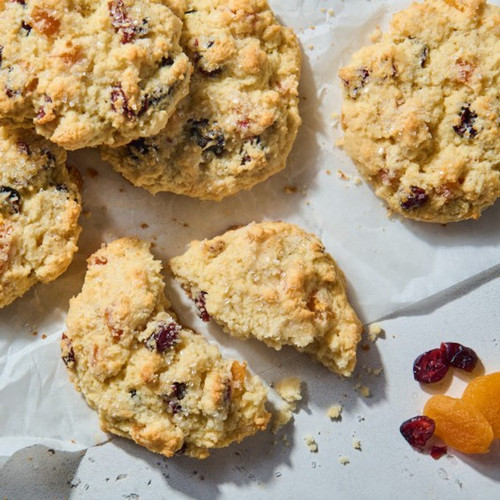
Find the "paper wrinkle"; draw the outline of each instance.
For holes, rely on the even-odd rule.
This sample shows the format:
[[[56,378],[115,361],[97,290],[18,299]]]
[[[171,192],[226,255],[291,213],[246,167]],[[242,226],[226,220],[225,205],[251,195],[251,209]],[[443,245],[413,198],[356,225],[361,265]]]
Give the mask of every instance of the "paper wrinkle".
[[[68,450],[89,447],[105,440],[107,435],[99,431],[97,415],[71,385],[60,357],[58,344],[62,332],[69,299],[81,289],[88,256],[105,243],[128,234],[155,241],[154,254],[166,264],[168,259],[183,252],[189,240],[215,236],[232,225],[264,220],[287,220],[319,235],[346,274],[351,301],[366,324],[388,315],[409,304],[418,302],[499,264],[500,235],[497,222],[500,217],[500,204],[488,209],[479,220],[441,226],[388,217],[382,203],[365,184],[355,185],[353,180],[358,174],[352,162],[334,143],[341,135],[339,120],[331,115],[340,114],[341,90],[336,73],[357,49],[369,42],[369,37],[376,25],[387,26],[391,13],[410,5],[410,0],[384,1],[351,0],[345,1],[296,0],[287,2],[276,0],[270,2],[282,23],[296,28],[303,51],[303,69],[300,89],[303,124],[285,170],[248,192],[243,192],[220,203],[205,202],[165,193],[154,196],[130,185],[101,162],[96,151],[86,150],[69,154],[70,163],[78,166],[84,177],[84,210],[91,217],[80,217],[84,229],[79,242],[80,250],[66,274],[52,284],[36,286],[22,298],[0,311],[0,455],[8,455],[29,444],[44,444]],[[206,326],[194,321],[199,330],[222,344],[221,351],[247,359],[251,368],[262,373],[290,351],[277,353],[255,342],[238,343],[229,338],[215,325]],[[297,365],[311,362],[306,355],[297,356]],[[336,170],[342,170],[350,180],[340,180]],[[284,192],[289,185],[297,188],[295,195]],[[98,176],[88,174],[88,168],[99,170]],[[174,303],[188,300],[180,297]]]

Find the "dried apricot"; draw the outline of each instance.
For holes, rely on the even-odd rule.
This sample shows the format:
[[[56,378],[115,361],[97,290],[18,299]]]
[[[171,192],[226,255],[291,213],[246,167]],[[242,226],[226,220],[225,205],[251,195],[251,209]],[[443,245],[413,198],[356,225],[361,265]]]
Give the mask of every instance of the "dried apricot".
[[[493,430],[495,438],[500,438],[500,372],[496,372],[488,375],[478,377],[471,381],[466,388],[463,394],[462,399],[476,408],[483,414],[490,424]]]
[[[435,434],[443,440],[448,445],[459,451],[466,453],[487,453],[493,438],[493,432],[492,427],[480,411],[470,404],[459,399],[452,398],[444,395],[435,395],[428,400],[424,408],[424,414],[434,420],[435,424]]]

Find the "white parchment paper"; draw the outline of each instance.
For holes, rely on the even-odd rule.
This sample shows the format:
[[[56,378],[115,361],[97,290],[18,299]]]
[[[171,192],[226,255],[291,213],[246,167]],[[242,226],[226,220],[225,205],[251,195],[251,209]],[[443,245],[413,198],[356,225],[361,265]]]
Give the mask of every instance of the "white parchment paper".
[[[154,197],[145,191],[131,186],[102,162],[95,151],[85,150],[70,154],[70,161],[78,167],[85,179],[83,228],[79,252],[66,274],[53,284],[36,286],[24,297],[0,312],[0,455],[6,456],[23,447],[37,443],[68,450],[85,448],[108,439],[98,428],[97,417],[70,385],[60,358],[58,342],[63,330],[69,298],[79,292],[85,272],[85,259],[103,243],[123,236],[134,235],[153,241],[156,256],[164,260],[181,253],[190,240],[211,237],[232,225],[267,219],[291,221],[317,234],[347,274],[352,301],[363,320],[367,323],[438,292],[500,263],[499,204],[487,210],[479,220],[446,225],[434,225],[387,217],[386,209],[366,185],[355,183],[356,170],[349,158],[334,143],[342,134],[334,114],[340,112],[341,92],[337,76],[338,69],[349,60],[352,53],[368,42],[370,34],[376,26],[386,27],[392,13],[409,5],[410,0],[275,0],[270,2],[282,22],[295,28],[301,41],[304,56],[301,85],[301,112],[303,124],[286,170],[248,192],[241,193],[220,203],[198,201],[166,193]],[[168,279],[167,289],[183,321],[215,339],[226,353],[247,360],[254,371],[261,374],[283,356],[254,342],[244,343],[227,338],[215,325],[204,325],[196,319],[179,289]],[[298,365],[310,362],[305,355],[294,360]],[[347,175],[347,181],[336,174],[339,169]]]

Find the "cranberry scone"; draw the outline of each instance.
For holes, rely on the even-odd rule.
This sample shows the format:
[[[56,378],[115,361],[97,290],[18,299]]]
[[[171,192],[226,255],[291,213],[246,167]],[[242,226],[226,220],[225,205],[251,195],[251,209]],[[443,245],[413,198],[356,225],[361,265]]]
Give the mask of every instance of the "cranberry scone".
[[[158,133],[166,124],[180,99],[187,94],[192,67],[179,44],[181,22],[162,0],[25,0],[0,2],[0,125],[34,126],[38,133],[68,150],[103,144],[117,146],[138,138]]]
[[[345,132],[344,147],[356,164],[361,174],[393,211],[415,220],[444,223],[479,217],[483,210],[494,203],[500,194],[500,8],[482,0],[426,0],[414,4],[394,16],[389,30],[378,43],[361,49],[339,73],[344,89],[342,124]]]
[[[77,390],[82,392],[90,406],[98,411],[102,429],[130,439],[152,451],[171,457],[175,454],[183,454],[198,458],[207,458],[210,449],[223,447],[265,428],[270,416],[265,408],[267,392],[260,380],[248,372],[245,363],[223,359],[218,348],[191,330],[180,325],[165,294],[160,262],[154,259],[149,250],[149,244],[136,239],[124,238],[105,245],[88,259],[88,269],[81,294],[71,300],[67,320],[67,329],[61,341],[62,358],[67,367],[70,378]]]
[[[202,199],[220,200],[241,190],[251,188],[284,168],[300,124],[298,109],[298,82],[300,74],[301,55],[298,41],[292,30],[279,24],[265,0],[187,0],[181,42],[194,67],[189,96],[183,100],[163,131],[152,137],[138,139],[121,148],[102,148],[102,157],[133,184],[147,189],[151,192],[168,191]]]
[[[243,340],[253,336],[279,351],[283,345],[290,345],[315,357],[331,371],[347,376],[352,373],[356,362],[356,348],[361,336],[362,325],[346,296],[346,283],[344,275],[318,238],[296,226],[285,222],[264,222],[251,224],[227,232],[210,240],[191,242],[186,253],[169,261],[172,271],[183,287],[194,300],[203,320],[215,319],[228,333]]]
[[[54,280],[65,271],[71,262],[77,249],[77,242],[81,229],[77,223],[81,210],[81,203],[79,187],[81,180],[77,172],[67,168],[65,151],[29,130],[0,127],[0,156],[2,160],[0,171],[0,308],[9,304],[38,282],[47,283]]]

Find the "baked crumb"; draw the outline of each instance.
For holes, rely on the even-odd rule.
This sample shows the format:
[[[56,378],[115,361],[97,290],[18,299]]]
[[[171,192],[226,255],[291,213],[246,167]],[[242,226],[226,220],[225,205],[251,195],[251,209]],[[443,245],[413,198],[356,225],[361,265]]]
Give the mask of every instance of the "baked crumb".
[[[342,410],[343,409],[342,405],[332,405],[328,408],[327,413],[327,415],[330,419],[335,420],[341,420],[341,416]]]
[[[357,383],[356,388],[360,394],[362,396],[366,398],[370,397],[371,393],[370,388],[364,385],[358,384]]]
[[[300,378],[296,377],[287,377],[275,383],[274,386],[275,389],[282,399],[289,403],[293,412],[296,406],[296,401],[302,400],[301,389],[301,382]]]
[[[345,465],[349,464],[350,462],[350,460],[345,456],[340,456],[339,459],[338,458],[340,464]]]
[[[353,438],[352,445],[355,450],[357,450],[361,451],[362,449],[361,443],[359,439],[355,438]]]
[[[318,451],[318,446],[314,438],[310,435],[306,435],[304,438],[304,440],[309,449],[311,453],[317,453]]]
[[[287,194],[293,194],[297,193],[298,190],[296,186],[285,186],[284,188],[284,192]]]
[[[343,172],[342,170],[338,169],[337,172],[337,176],[341,179],[347,181],[351,180],[350,179],[350,176]]]
[[[271,429],[273,434],[276,434],[280,428],[288,424],[292,418],[292,412],[290,404],[286,403],[282,408],[280,408],[273,412],[272,429]]]
[[[375,323],[368,325],[368,337],[371,342],[375,342],[379,336],[383,333],[383,330],[380,324],[376,323]]]
[[[362,180],[359,176],[355,176],[353,179],[353,184],[357,186],[361,185],[362,184]]]
[[[370,40],[372,43],[376,43],[377,42],[381,39],[382,35],[382,32],[379,26],[377,26],[370,36]]]

